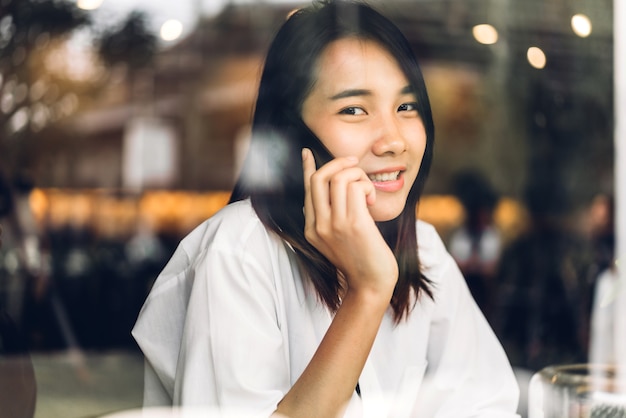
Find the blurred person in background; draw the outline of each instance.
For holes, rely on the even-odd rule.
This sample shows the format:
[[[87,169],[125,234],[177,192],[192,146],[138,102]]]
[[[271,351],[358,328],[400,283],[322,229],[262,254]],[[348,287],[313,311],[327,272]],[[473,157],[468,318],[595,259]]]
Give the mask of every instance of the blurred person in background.
[[[494,283],[493,282],[502,247],[502,236],[494,221],[494,212],[498,199],[497,194],[484,176],[478,171],[471,169],[466,169],[456,174],[453,181],[453,193],[459,200],[464,208],[465,216],[462,224],[451,233],[448,246],[467,282],[472,295],[487,318],[491,316],[492,295]]]
[[[17,325],[21,327],[23,323],[24,303],[29,288],[40,286],[46,277],[46,260],[42,248],[40,233],[31,209],[29,200],[33,185],[30,175],[24,171],[16,174],[13,180],[4,175],[0,179],[0,218],[4,225],[5,242],[0,273],[3,277],[4,301],[4,309]]]
[[[297,11],[283,24],[269,48],[258,92],[250,150],[229,205],[184,238],[151,290],[132,332],[146,358],[145,405],[205,406],[228,411],[243,409],[248,416],[362,416],[364,411],[377,416],[515,417],[518,389],[506,355],[470,294],[462,275],[432,225],[416,221],[416,208],[432,161],[434,130],[429,100],[420,69],[407,41],[393,23],[363,3],[329,0]]]
[[[44,318],[47,323],[52,322],[53,316],[48,312],[40,316],[38,312],[41,306],[46,305],[45,301],[49,292],[50,282],[50,258],[45,240],[37,223],[30,204],[30,197],[34,187],[34,181],[29,171],[18,171],[11,179],[5,178],[7,192],[10,210],[6,214],[3,221],[5,229],[5,242],[3,254],[3,265],[0,270],[0,275],[3,275],[6,284],[5,303],[6,312],[12,319],[23,334],[29,346],[34,349],[37,344],[33,339],[33,330],[45,328],[43,332],[50,332],[50,327],[40,327],[40,318]]]
[[[34,417],[37,392],[34,370],[24,336],[16,322],[15,317],[20,318],[24,286],[23,279],[17,272],[18,265],[7,266],[7,263],[17,263],[21,260],[15,255],[7,260],[7,251],[19,251],[12,247],[15,245],[14,236],[10,236],[8,231],[13,231],[15,226],[13,215],[16,207],[13,188],[7,178],[0,172],[0,315],[0,418],[29,418]]]
[[[548,180],[539,179],[528,184],[525,194],[525,201],[530,217],[530,224],[527,231],[508,245],[503,252],[497,274],[497,292],[494,316],[494,328],[503,343],[514,367],[537,371],[549,365],[582,362],[586,361],[585,305],[585,284],[591,261],[589,248],[583,237],[566,225],[567,199],[561,186]]]
[[[560,183],[544,177],[529,181],[524,194],[524,202],[529,214],[529,224],[526,231],[509,243],[503,250],[495,277],[493,307],[491,322],[511,361],[520,387],[520,413],[524,417],[527,411],[529,381],[534,373],[549,365],[580,363],[586,361],[588,315],[585,302],[586,281],[591,261],[588,242],[567,224],[568,200]]]
[[[0,259],[0,280],[1,290],[0,297],[1,309],[14,321],[20,321],[21,315],[22,292],[16,296],[14,291],[23,287],[23,281],[18,272],[21,263],[19,247],[16,244],[16,234],[15,229],[16,225],[14,213],[15,203],[14,191],[10,179],[2,172],[0,172],[0,221],[4,226],[4,245],[0,249],[1,258]]]

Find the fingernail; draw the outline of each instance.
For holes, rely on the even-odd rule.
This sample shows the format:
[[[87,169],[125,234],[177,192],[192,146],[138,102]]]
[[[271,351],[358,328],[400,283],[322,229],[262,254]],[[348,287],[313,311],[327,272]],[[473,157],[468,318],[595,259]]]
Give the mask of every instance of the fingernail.
[[[304,161],[306,160],[308,156],[307,150],[308,149],[304,148],[302,150],[302,160]]]
[[[357,161],[358,163],[358,158],[354,156],[349,156],[347,157],[348,161],[356,163]]]

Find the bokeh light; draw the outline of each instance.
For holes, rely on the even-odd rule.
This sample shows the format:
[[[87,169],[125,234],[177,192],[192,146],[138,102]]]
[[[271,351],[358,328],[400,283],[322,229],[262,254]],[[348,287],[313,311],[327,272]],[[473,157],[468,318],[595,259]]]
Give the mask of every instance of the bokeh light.
[[[527,51],[527,59],[531,66],[538,69],[543,69],[545,66],[547,61],[545,53],[541,49],[537,47],[530,47]]]
[[[93,10],[97,9],[102,5],[103,1],[104,0],[77,0],[77,7],[84,10]]]
[[[160,35],[163,40],[168,41],[172,41],[178,39],[181,35],[183,31],[183,25],[179,20],[171,19],[163,23],[160,30]]]
[[[488,45],[495,44],[498,40],[498,33],[496,29],[492,25],[486,24],[480,24],[473,27],[472,32],[474,37],[479,43]]]
[[[582,14],[575,14],[571,19],[571,25],[572,29],[576,35],[583,38],[587,37],[591,34],[592,30],[592,24],[590,20],[586,15]]]

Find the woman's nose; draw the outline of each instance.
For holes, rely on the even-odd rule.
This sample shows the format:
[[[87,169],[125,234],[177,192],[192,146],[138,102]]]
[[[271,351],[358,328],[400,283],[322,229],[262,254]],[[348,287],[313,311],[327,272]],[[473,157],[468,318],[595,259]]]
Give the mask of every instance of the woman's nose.
[[[394,116],[380,117],[380,126],[375,130],[376,134],[376,138],[371,150],[375,155],[394,154],[398,154],[406,150],[406,142],[402,131],[399,125],[400,121]]]

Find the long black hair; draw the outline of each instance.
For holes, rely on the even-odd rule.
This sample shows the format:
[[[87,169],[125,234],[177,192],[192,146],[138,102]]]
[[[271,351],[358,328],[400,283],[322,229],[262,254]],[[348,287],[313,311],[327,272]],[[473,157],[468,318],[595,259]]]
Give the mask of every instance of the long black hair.
[[[417,177],[409,193],[405,207],[397,218],[377,224],[383,236],[395,255],[399,268],[399,277],[391,302],[396,322],[407,316],[421,291],[432,297],[431,284],[421,271],[418,258],[416,228],[416,210],[432,160],[434,140],[434,129],[429,100],[421,71],[407,40],[392,22],[364,3],[351,1],[331,0],[315,3],[294,13],[280,28],[268,51],[260,83],[253,121],[250,147],[239,178],[231,196],[231,202],[249,198],[261,221],[293,247],[303,268],[322,301],[333,310],[338,309],[340,288],[337,268],[305,239],[303,207],[304,196],[301,149],[305,147],[311,149],[319,166],[333,158],[323,144],[303,122],[301,116],[302,105],[315,83],[314,74],[320,55],[331,42],[350,37],[376,42],[394,56],[416,95],[418,111],[426,132],[426,147]]]

